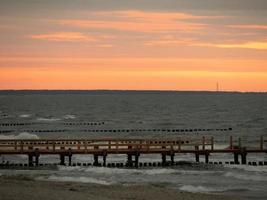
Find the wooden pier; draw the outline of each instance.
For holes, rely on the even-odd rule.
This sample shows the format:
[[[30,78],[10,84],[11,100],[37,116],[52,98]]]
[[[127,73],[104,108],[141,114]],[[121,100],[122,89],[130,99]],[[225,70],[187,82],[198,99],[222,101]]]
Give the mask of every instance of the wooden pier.
[[[66,163],[65,159],[67,157],[68,165],[72,165],[72,156],[79,154],[92,155],[94,159],[93,166],[107,166],[107,156],[113,154],[124,154],[126,157],[126,166],[133,167],[139,167],[139,156],[145,154],[156,154],[161,155],[162,161],[162,165],[173,165],[175,162],[175,156],[182,154],[192,154],[195,158],[196,162],[200,162],[200,156],[203,156],[205,163],[209,163],[209,158],[211,154],[225,153],[233,155],[233,164],[247,164],[247,154],[252,153],[267,153],[266,145],[267,141],[264,137],[260,137],[258,141],[259,141],[257,146],[248,147],[242,146],[241,138],[236,140],[232,137],[229,138],[229,143],[226,144],[228,148],[216,148],[216,143],[214,137],[201,137],[203,138],[191,140],[184,140],[180,138],[176,139],[111,139],[107,138],[101,139],[72,139],[50,140],[41,139],[35,140],[0,140],[0,155],[28,155],[28,166],[39,166],[39,157],[42,155],[59,155],[60,165],[65,165]],[[98,161],[101,156],[102,162]],[[241,158],[241,163],[239,162],[239,158]]]

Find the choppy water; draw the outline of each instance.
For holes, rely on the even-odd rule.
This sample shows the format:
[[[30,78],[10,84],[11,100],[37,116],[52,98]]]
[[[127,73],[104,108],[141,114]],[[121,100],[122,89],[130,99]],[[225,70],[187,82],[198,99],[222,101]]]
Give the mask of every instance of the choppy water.
[[[76,138],[109,137],[151,137],[155,138],[178,137],[186,138],[199,137],[203,135],[214,136],[219,145],[224,145],[228,140],[230,135],[241,137],[244,145],[258,145],[258,139],[260,135],[267,136],[267,94],[217,93],[191,92],[105,92],[55,92],[51,93],[47,92],[30,93],[0,92],[0,124],[10,123],[14,124],[21,123],[25,125],[0,126],[0,139],[15,138]],[[90,182],[101,184],[159,184],[185,191],[232,194],[237,194],[256,199],[266,199],[267,177],[267,166],[231,166],[225,165],[217,166],[195,165],[189,165],[170,168],[120,169],[85,167],[59,167],[53,170],[0,170],[0,174],[24,174],[38,179],[47,180]],[[9,160],[13,162],[27,162],[27,158],[22,156],[4,156],[1,160]],[[229,161],[233,159],[231,155],[212,155],[210,159],[214,161]],[[248,161],[267,161],[267,155],[248,155]],[[74,156],[74,162],[89,162],[93,159],[89,156]],[[108,157],[108,161],[116,162],[122,162],[126,160],[125,156],[120,155]],[[160,156],[142,156],[139,161],[160,161]],[[58,162],[58,157],[42,156],[39,162]],[[187,155],[178,155],[175,159],[181,161],[193,161],[194,157]],[[183,130],[188,129],[188,132],[166,131],[161,130]],[[202,129],[202,131],[194,131],[194,129]],[[150,131],[154,129],[158,131]]]

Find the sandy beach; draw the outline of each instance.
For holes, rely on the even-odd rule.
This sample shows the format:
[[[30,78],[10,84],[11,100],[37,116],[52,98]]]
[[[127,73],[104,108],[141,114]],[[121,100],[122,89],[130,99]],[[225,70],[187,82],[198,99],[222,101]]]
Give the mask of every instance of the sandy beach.
[[[117,185],[103,185],[91,184],[68,182],[59,182],[37,181],[24,177],[12,177],[2,176],[0,179],[0,200],[20,200],[22,199],[33,200],[37,199],[42,200],[86,200],[90,199],[95,200],[116,200],[120,199],[127,200],[162,200],[160,199],[169,200],[196,200],[194,199],[203,200],[226,200],[230,199],[241,200],[242,198],[234,196],[213,195],[207,194],[195,193],[181,192],[161,186],[153,185],[133,185],[129,186]]]

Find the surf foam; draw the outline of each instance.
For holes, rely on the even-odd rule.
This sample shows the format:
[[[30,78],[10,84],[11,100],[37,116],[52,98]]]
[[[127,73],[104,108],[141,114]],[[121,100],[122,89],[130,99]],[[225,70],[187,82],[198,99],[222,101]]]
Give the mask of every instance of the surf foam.
[[[18,116],[21,118],[27,118],[31,117],[31,114],[22,114]]]
[[[231,177],[231,178],[233,177],[237,179],[243,180],[256,181],[267,181],[267,177],[263,175],[259,174],[244,174],[233,172],[235,173],[231,172],[226,172],[224,176],[227,177]]]
[[[63,118],[66,119],[75,119],[77,117],[75,115],[67,114],[68,115],[64,115]]]
[[[186,185],[184,185],[180,187],[179,190],[190,192],[197,193],[202,193],[217,192],[221,192],[225,191],[217,188],[208,187],[200,186]]]
[[[39,137],[37,135],[28,133],[29,132],[23,132],[18,135],[0,135],[0,139],[7,139],[5,140],[14,139],[39,139]]]
[[[93,178],[91,177],[77,177],[63,176],[61,177],[59,176],[52,175],[50,176],[46,179],[44,180],[52,181],[69,182],[73,182],[86,183],[90,183],[104,185],[111,185],[112,183],[102,180]],[[43,178],[38,178],[41,179],[45,179]]]
[[[38,121],[53,122],[55,121],[59,121],[62,119],[58,118],[37,118]]]

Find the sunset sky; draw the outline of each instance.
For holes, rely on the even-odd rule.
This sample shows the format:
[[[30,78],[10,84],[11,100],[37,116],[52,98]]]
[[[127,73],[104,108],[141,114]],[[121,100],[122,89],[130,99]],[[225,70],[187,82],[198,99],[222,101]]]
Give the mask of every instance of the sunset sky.
[[[246,91],[267,92],[267,0],[261,0],[0,0],[0,89],[112,89],[135,90],[216,90],[217,81],[222,91]]]

